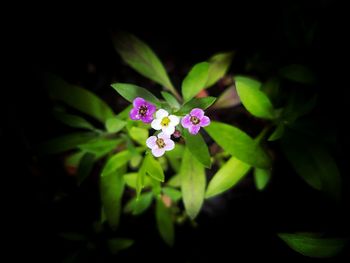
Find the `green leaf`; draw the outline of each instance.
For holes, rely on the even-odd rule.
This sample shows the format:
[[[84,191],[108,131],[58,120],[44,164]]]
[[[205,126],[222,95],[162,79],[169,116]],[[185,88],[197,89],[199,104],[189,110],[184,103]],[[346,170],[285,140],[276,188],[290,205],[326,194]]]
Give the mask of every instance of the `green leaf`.
[[[142,146],[144,146],[146,145],[146,141],[148,137],[149,133],[148,129],[141,128],[137,127],[131,127],[128,131],[130,136],[134,141],[138,143]]]
[[[191,134],[186,130],[184,130],[183,135],[186,141],[186,146],[192,154],[192,155],[196,157],[198,161],[202,163],[206,168],[210,168],[211,166],[211,159],[209,151],[206,143],[200,133],[199,132],[196,136]]]
[[[276,128],[273,133],[269,136],[268,141],[275,141],[279,139],[283,136],[285,128],[285,125],[282,123],[280,123]]]
[[[125,150],[125,151],[118,152],[118,153],[109,158],[102,171],[101,176],[102,177],[106,176],[112,173],[113,173],[123,166],[127,164],[127,163],[131,157],[131,153],[130,152]]]
[[[162,238],[169,246],[173,246],[174,242],[174,226],[173,222],[170,208],[167,208],[164,204],[161,198],[158,198],[156,204],[156,218],[158,230]]]
[[[145,173],[155,179],[161,182],[164,182],[164,173],[162,168],[159,162],[150,154],[146,154],[143,164],[143,168]]]
[[[317,258],[328,258],[333,257],[339,253],[345,247],[346,243],[346,239],[336,238],[321,238],[313,237],[309,235],[301,234],[295,234],[281,233],[277,235],[291,248],[295,251],[305,256]]]
[[[115,117],[114,118],[108,119],[105,124],[106,130],[110,133],[116,133],[123,129],[126,125],[126,122],[119,119]]]
[[[218,145],[219,145],[227,152],[234,156],[238,159],[253,166],[261,168],[269,168],[271,165],[271,160],[268,154],[249,136],[246,133],[235,127],[227,124],[212,121],[210,125],[204,128]]]
[[[241,101],[245,108],[253,115],[260,118],[269,119],[275,119],[276,115],[272,104],[266,94],[259,89],[261,85],[261,83],[257,89],[257,84],[255,80],[249,79],[245,77],[237,77],[235,80],[237,91]]]
[[[73,167],[77,168],[78,167],[80,162],[82,158],[85,154],[85,152],[81,151],[79,151],[69,155],[64,161],[64,165],[66,168]]]
[[[182,194],[179,190],[169,187],[164,187],[162,190],[164,194],[171,198],[174,202],[176,202],[180,200],[182,196]]]
[[[152,202],[153,198],[153,196],[152,192],[148,192],[148,193],[141,194],[138,199],[135,197],[130,200],[126,205],[124,209],[124,212],[129,213],[131,212],[134,215],[139,215],[146,211],[150,206]]]
[[[145,89],[138,86],[132,84],[122,83],[113,83],[115,84],[111,84],[111,85],[121,96],[127,100],[127,101],[132,102],[135,98],[140,97],[151,103],[155,104],[156,106],[160,106],[160,102],[152,93]]]
[[[94,163],[95,159],[95,155],[90,153],[85,153],[80,162],[78,167],[77,174],[78,185],[80,185],[90,174],[92,170]]]
[[[175,172],[179,172],[181,164],[182,156],[183,156],[184,146],[180,144],[175,144],[175,148],[171,151],[167,151],[166,150],[165,155],[170,164],[172,168]]]
[[[324,147],[318,144],[308,137],[304,137],[294,132],[288,131],[281,141],[282,150],[297,173],[302,179],[312,187],[318,190],[322,190],[326,194],[334,200],[339,200],[341,195],[341,177],[337,166],[334,160],[325,149]]]
[[[75,149],[79,145],[87,142],[97,137],[97,134],[93,132],[76,132],[70,134],[55,138],[55,139],[50,140],[43,143],[39,146],[39,150],[45,153],[50,154],[54,154],[64,152],[68,150]]]
[[[128,248],[134,244],[134,241],[130,239],[120,238],[114,238],[112,239],[108,239],[107,244],[109,249],[112,254],[116,254],[123,250],[127,249]]]
[[[220,109],[233,107],[239,105],[240,105],[240,100],[237,93],[236,89],[234,85],[231,85],[222,93],[221,94],[212,107],[214,109]]]
[[[151,177],[150,178],[151,184],[153,195],[158,198],[159,197],[161,196],[161,190],[162,192],[161,183],[160,181],[155,179]]]
[[[209,66],[208,78],[205,87],[208,88],[213,85],[219,80],[223,77],[224,77],[228,70],[231,64],[234,53],[232,52],[222,52],[224,53],[219,53],[212,56],[209,60],[210,65]]]
[[[78,148],[83,151],[91,153],[95,155],[96,159],[98,159],[112,151],[115,150],[118,145],[123,142],[123,139],[111,139],[100,137],[99,138],[93,139],[86,143],[78,145]]]
[[[185,101],[188,101],[199,93],[200,91],[204,89],[208,79],[209,65],[210,64],[206,62],[202,62],[197,64],[193,67],[185,78],[182,83],[182,93]]]
[[[142,75],[158,83],[163,86],[169,90],[173,91],[174,88],[169,78],[163,65],[159,59],[150,47],[145,43],[133,35],[124,32],[118,34],[113,37],[114,44],[117,51],[126,63],[135,70]]]
[[[101,183],[100,187],[101,191],[101,199],[105,215],[110,226],[114,231],[118,227],[120,219],[121,209],[121,201],[124,190],[124,182],[123,175],[125,172],[125,166],[117,169],[112,172],[105,175],[106,176],[101,176]]]
[[[181,187],[181,175],[179,174],[177,174],[173,176],[168,180],[167,185],[173,187]]]
[[[219,194],[229,189],[238,183],[248,172],[251,167],[250,165],[243,162],[234,157],[231,157],[216,173],[212,179],[209,183],[206,193],[206,198],[209,198]]]
[[[173,110],[178,110],[180,107],[180,105],[176,98],[174,96],[167,92],[161,92],[162,97],[163,97]]]
[[[199,98],[194,98],[187,102],[182,106],[180,110],[175,113],[177,115],[185,115],[189,113],[193,108],[200,108],[204,110],[211,106],[215,101],[216,99],[217,98],[213,97],[207,96],[209,97]]]
[[[308,68],[302,65],[296,64],[292,64],[281,69],[280,71],[280,75],[285,78],[292,81],[304,84],[313,84],[315,81],[315,77],[311,70]]]
[[[102,100],[94,94],[87,90],[77,86],[71,85],[67,83],[61,79],[53,75],[49,75],[46,79],[47,85],[49,85],[49,90],[50,96],[56,99],[65,103],[69,106],[82,112],[93,117],[104,124],[107,119],[114,117],[114,114],[111,108]]]
[[[274,102],[278,101],[279,97],[280,84],[280,80],[278,78],[274,77],[262,84],[261,89],[270,99],[273,103]]]
[[[57,119],[68,126],[75,128],[79,128],[91,130],[95,130],[95,127],[86,120],[83,118],[79,116],[70,114],[63,112],[57,112],[57,111],[53,113],[56,119]]]
[[[137,187],[137,183],[138,173],[136,172],[134,173],[128,173],[124,175],[124,180],[127,186],[132,187],[130,188],[136,189]],[[144,183],[144,187],[148,187],[151,186],[150,178],[148,177],[146,177]]]
[[[259,190],[263,190],[266,186],[270,180],[271,178],[271,170],[267,169],[263,169],[255,168],[254,171],[254,177],[256,188]]]
[[[195,218],[200,211],[203,203],[206,183],[206,179],[204,166],[195,158],[187,148],[185,148],[180,172],[181,176],[181,187],[183,198],[183,200],[187,214],[193,219]]]

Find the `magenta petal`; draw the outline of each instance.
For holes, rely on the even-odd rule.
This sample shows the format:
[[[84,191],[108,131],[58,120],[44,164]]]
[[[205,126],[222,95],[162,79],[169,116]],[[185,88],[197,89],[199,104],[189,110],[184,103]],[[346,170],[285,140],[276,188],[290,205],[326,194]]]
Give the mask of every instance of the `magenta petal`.
[[[133,102],[133,106],[136,108],[138,108],[145,104],[145,100],[143,98],[139,97],[138,97],[134,99]]]
[[[190,120],[190,115],[187,115],[181,119],[181,123],[184,128],[189,128],[192,124]]]
[[[147,114],[153,115],[153,114],[156,110],[156,106],[151,103],[147,102],[145,102],[145,107],[146,105],[148,110]]]
[[[138,114],[138,109],[134,108],[130,111],[129,115],[132,120],[139,120],[140,118]]]
[[[191,110],[190,115],[193,116],[198,117],[196,118],[201,119],[204,115],[204,111],[202,109],[198,108],[195,108]]]
[[[189,128],[189,132],[194,135],[198,133],[200,129],[200,126],[198,125],[194,125]]]
[[[141,117],[141,120],[145,123],[151,123],[153,120],[153,116],[151,115],[147,115],[143,117]]]
[[[200,121],[200,126],[203,127],[208,126],[210,123],[210,118],[206,116],[204,116]]]

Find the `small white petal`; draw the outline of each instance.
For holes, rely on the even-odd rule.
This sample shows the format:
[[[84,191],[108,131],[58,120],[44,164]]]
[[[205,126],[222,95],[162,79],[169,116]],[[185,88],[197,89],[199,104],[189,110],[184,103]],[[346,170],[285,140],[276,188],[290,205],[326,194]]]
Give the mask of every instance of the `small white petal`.
[[[154,119],[151,124],[151,127],[156,130],[161,130],[162,128],[161,123],[161,119]]]
[[[167,151],[173,150],[175,146],[175,143],[170,139],[165,139],[164,141],[165,145],[164,149]]]
[[[165,153],[165,149],[164,148],[160,148],[156,147],[152,149],[152,153],[155,157],[159,157],[163,155]]]
[[[171,125],[164,127],[162,127],[163,134],[164,133],[168,135],[172,135],[175,131],[175,127],[173,126],[169,126]]]
[[[170,115],[168,118],[170,119],[170,124],[173,126],[175,126],[179,124],[180,120],[180,118],[174,115]]]
[[[158,138],[166,139],[170,138],[170,135],[163,132],[162,132],[158,134]]]
[[[156,136],[150,136],[146,141],[146,143],[147,147],[152,149],[153,148],[156,146],[156,142],[157,138]]]
[[[166,110],[162,109],[159,109],[156,113],[156,117],[157,119],[161,119],[168,116],[169,114]]]

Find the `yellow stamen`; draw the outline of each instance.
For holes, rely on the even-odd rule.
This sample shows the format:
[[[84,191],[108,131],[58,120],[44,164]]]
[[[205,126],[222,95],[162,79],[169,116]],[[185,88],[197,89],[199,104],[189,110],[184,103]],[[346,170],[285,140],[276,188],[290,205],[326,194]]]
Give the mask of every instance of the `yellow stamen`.
[[[169,122],[170,124],[170,119],[168,117],[164,117],[161,122],[161,125],[164,126],[168,126]]]

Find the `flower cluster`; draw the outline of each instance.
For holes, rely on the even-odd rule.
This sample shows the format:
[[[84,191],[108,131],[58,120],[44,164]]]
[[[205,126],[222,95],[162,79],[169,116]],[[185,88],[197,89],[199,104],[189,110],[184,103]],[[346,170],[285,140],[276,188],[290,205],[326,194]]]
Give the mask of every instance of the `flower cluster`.
[[[178,139],[179,135],[179,131],[175,129],[180,122],[180,116],[170,115],[165,109],[158,109],[156,112],[156,106],[140,97],[134,99],[132,108],[129,115],[132,120],[140,120],[146,123],[151,123],[151,127],[156,130],[161,131],[158,135],[149,137],[146,142],[147,147],[151,148],[152,154],[156,157],[160,157],[167,151],[174,149],[175,145],[171,139],[171,135]],[[194,135],[198,133],[201,127],[209,126],[210,122],[209,117],[205,116],[203,110],[199,108],[193,108],[192,111],[181,119],[181,124],[183,128],[188,129],[190,133]],[[153,117],[155,112],[155,118]]]

